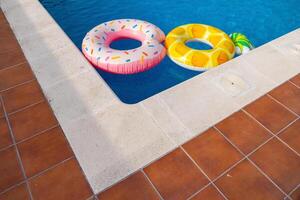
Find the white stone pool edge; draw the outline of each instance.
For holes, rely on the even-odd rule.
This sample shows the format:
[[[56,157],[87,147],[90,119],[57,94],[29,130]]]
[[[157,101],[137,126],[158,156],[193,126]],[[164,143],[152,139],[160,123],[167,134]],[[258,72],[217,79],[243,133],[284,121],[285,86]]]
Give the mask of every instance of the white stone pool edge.
[[[164,155],[246,105],[300,72],[300,28],[256,49],[248,54],[230,61],[217,68],[197,76],[134,105],[125,104],[120,101],[93,68],[85,59],[80,52],[43,7],[37,0],[0,0],[2,9],[10,24],[62,128],[93,190],[96,194]]]

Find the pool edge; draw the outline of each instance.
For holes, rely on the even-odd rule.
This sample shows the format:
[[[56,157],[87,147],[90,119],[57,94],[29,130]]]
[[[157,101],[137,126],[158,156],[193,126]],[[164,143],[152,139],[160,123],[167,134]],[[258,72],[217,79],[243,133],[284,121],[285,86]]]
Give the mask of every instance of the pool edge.
[[[246,55],[233,60],[218,68],[197,76],[138,103],[133,105],[124,104],[118,99],[98,74],[85,59],[71,41],[38,2],[33,0],[20,1],[16,0],[1,1],[1,6],[32,68],[74,151],[95,193],[99,192],[142,167],[164,155],[181,144],[197,135],[244,106],[300,72],[300,65],[299,52],[294,44],[300,36],[299,29],[266,44]],[[147,157],[137,153],[134,157],[123,156],[127,160],[116,164],[131,163],[125,171],[122,171],[113,178],[113,171],[103,171],[99,173],[98,169],[89,166],[89,160],[85,158],[89,153],[97,157],[97,152],[87,152],[92,149],[85,149],[81,147],[87,129],[81,129],[76,133],[84,137],[75,138],[71,132],[74,124],[84,124],[90,117],[95,119],[91,121],[85,126],[98,128],[102,135],[106,134],[104,130],[108,130],[107,134],[121,132],[127,128],[127,124],[121,124],[119,128],[115,130],[105,129],[107,118],[100,118],[104,115],[116,122],[124,120],[118,116],[108,115],[113,110],[118,114],[128,117],[132,117],[132,121],[139,119],[141,114],[151,130],[139,128],[143,131],[147,131],[144,136],[148,134],[157,134],[151,141],[161,142],[160,146],[154,145],[150,147],[138,146],[132,150],[140,150],[144,152],[151,150],[156,151]],[[224,73],[236,75],[250,84],[248,90],[234,96],[214,83],[221,79]],[[48,69],[39,67],[44,62],[50,65],[58,64],[56,68],[66,74],[49,85]],[[76,57],[76,62],[80,63],[76,69],[70,71],[63,65],[67,65],[65,61],[66,54],[59,54],[68,51],[67,58]],[[33,30],[45,23],[50,27],[43,27],[34,33],[24,33],[24,26]],[[218,99],[224,99],[225,109],[220,112],[220,107],[214,106]],[[75,105],[69,107],[70,99],[77,99],[79,95],[82,99]],[[21,18],[18,10],[28,14],[31,21],[26,21],[25,17]],[[69,93],[66,99],[64,95],[65,91],[59,88],[71,89],[77,93]],[[278,60],[286,65],[288,70],[281,70]],[[89,96],[95,89],[104,95]],[[38,8],[42,9],[36,15],[32,14],[32,8]],[[269,60],[268,67],[263,66],[265,58],[277,58]],[[110,175],[105,177],[110,180],[103,183],[101,175],[106,174]],[[39,46],[43,43],[36,43],[35,38],[40,38],[46,46]],[[251,68],[251,81],[245,73]],[[267,70],[273,65],[275,72]],[[133,126],[128,128],[135,133],[140,130],[132,130]],[[48,37],[50,32],[56,37]],[[81,108],[77,113],[73,108]],[[103,162],[103,160],[95,160],[95,162]],[[45,48],[47,52],[40,53]],[[94,133],[98,130],[88,130]],[[192,101],[187,102],[186,98]],[[218,76],[218,80],[213,78]],[[88,86],[94,84],[92,88]],[[36,16],[40,15],[38,20]],[[203,106],[198,109],[199,105]]]

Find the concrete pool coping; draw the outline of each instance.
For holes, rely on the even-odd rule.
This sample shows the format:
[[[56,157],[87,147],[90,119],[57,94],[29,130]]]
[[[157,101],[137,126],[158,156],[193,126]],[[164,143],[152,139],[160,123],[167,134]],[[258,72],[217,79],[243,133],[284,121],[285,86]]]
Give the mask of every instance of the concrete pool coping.
[[[9,22],[62,128],[85,174],[95,193],[99,192],[153,161],[157,159],[189,140],[218,122],[287,80],[300,72],[300,28],[262,46],[247,54],[230,61],[217,68],[197,76],[134,105],[125,104],[120,101],[57,24],[39,2],[35,0],[1,0],[1,7]]]

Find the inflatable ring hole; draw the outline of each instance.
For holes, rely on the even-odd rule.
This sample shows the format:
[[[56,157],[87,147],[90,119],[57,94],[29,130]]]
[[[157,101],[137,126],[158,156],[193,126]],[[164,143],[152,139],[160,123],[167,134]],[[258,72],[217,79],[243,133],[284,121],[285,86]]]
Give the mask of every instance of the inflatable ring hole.
[[[121,38],[117,39],[110,43],[110,48],[117,50],[129,50],[137,48],[141,46],[142,44],[142,42],[138,40],[130,38]]]
[[[200,50],[209,50],[213,48],[212,45],[205,41],[203,41],[196,39],[193,39],[186,41],[185,45],[193,49]]]

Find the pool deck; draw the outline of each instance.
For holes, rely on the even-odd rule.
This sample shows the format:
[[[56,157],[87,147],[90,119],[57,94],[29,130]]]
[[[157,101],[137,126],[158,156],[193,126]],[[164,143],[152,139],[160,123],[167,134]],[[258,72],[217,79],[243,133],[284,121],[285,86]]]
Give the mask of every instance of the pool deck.
[[[195,77],[134,105],[123,104],[115,95],[40,4],[34,0],[0,0],[2,11],[0,15],[0,112],[0,178],[0,199],[86,199],[90,198],[109,199],[292,199],[300,199],[300,88],[300,28],[254,50],[245,56],[241,56],[201,75]]]

